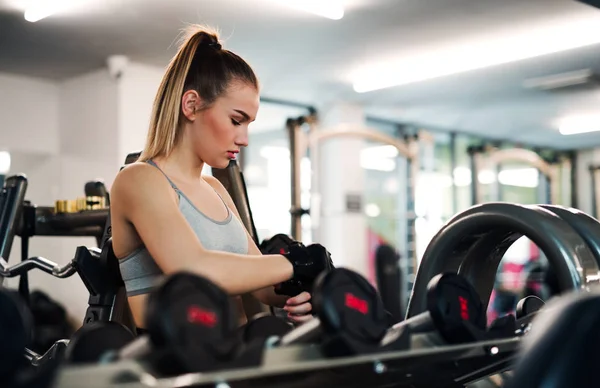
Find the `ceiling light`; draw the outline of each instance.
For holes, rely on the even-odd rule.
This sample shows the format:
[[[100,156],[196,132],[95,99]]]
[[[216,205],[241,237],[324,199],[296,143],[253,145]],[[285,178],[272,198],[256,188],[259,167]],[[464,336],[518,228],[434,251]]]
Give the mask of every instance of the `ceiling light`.
[[[288,7],[334,20],[339,20],[343,18],[344,14],[344,9],[341,0],[275,0],[279,3]]]
[[[29,22],[36,22],[49,16],[55,13],[54,7],[49,4],[44,7],[29,8],[25,11],[24,16],[25,20]]]
[[[549,90],[584,84],[588,82],[593,78],[594,74],[591,69],[584,69],[586,70],[581,70],[561,73],[543,77],[528,79],[523,82],[523,87],[531,89]]]
[[[36,22],[43,19],[60,12],[71,11],[76,8],[87,8],[92,0],[55,0],[51,1],[47,0],[31,0],[27,2],[24,14],[25,21]]]
[[[503,33],[496,37],[482,38],[478,41],[465,41],[444,47],[432,48],[426,52],[416,53],[406,53],[403,58],[392,60],[387,59],[380,65],[359,71],[354,78],[354,90],[360,93],[427,80],[536,57],[600,43],[600,24],[595,16],[585,19],[564,21],[564,23],[545,26],[530,26],[518,33]]]
[[[566,117],[560,120],[558,124],[559,132],[563,135],[570,135],[593,132],[600,131],[600,115],[580,115],[578,116],[572,116]]]

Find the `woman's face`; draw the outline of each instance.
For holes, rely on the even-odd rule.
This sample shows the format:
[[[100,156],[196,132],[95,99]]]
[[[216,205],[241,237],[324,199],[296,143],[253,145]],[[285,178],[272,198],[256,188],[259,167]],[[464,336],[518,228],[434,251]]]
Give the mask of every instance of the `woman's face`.
[[[208,165],[215,168],[226,168],[231,160],[235,159],[241,148],[248,145],[248,125],[255,120],[258,111],[260,98],[258,92],[252,85],[239,81],[233,81],[222,95],[209,108],[199,111],[196,115],[196,119],[191,123],[190,140],[195,154]]]

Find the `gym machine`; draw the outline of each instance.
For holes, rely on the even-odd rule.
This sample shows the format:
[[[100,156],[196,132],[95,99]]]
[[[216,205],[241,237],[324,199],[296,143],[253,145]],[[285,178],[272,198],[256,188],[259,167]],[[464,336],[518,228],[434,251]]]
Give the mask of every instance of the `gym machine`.
[[[597,185],[600,183],[597,175],[600,170],[600,166],[596,165],[591,165],[587,168],[589,168],[590,176],[591,196],[592,206],[591,204],[592,209],[592,213],[595,218],[600,218],[600,210],[598,206],[599,201],[598,200],[598,195],[599,191]]]
[[[388,321],[376,292],[364,278],[351,271],[339,268],[318,277],[314,291],[316,318],[309,322],[280,336],[241,340],[235,333],[235,319],[226,294],[205,279],[187,274],[174,274],[150,298],[148,309],[149,334],[138,338],[123,349],[107,358],[108,363],[77,368],[68,367],[59,372],[56,387],[74,387],[86,377],[92,386],[141,387],[152,381],[152,385],[160,387],[256,386],[291,387],[310,386],[314,387],[415,386],[442,386],[464,384],[508,367],[520,340],[535,311],[528,308],[533,304],[525,300],[521,304],[518,319],[485,328],[485,309],[471,286],[457,274],[441,274],[430,281],[428,310],[419,316],[394,325]]]
[[[212,175],[221,182],[230,195],[239,213],[242,222],[256,245],[260,247],[260,243],[254,222],[249,202],[244,176],[239,166],[235,160],[231,160],[227,168],[223,169],[212,169]],[[250,319],[254,316],[271,310],[250,294],[245,294],[241,296],[243,305],[248,319]]]
[[[551,160],[547,160],[534,151],[522,148],[501,149],[490,146],[470,146],[467,150],[470,159],[471,181],[471,199],[473,206],[484,202],[478,173],[486,169],[498,174],[502,165],[508,163],[521,163],[536,168],[543,177],[542,183],[538,186],[540,191],[540,197],[543,198],[542,202],[548,204],[555,203],[559,200],[561,192],[566,192],[573,182],[564,179],[573,173],[571,166],[572,158],[558,154]],[[498,178],[492,182],[492,201],[502,201],[502,195]]]
[[[412,317],[424,311],[426,307],[427,284],[437,274],[449,271],[462,275],[474,286],[483,303],[487,306],[500,261],[509,247],[522,236],[527,237],[545,253],[551,267],[556,271],[560,292],[587,289],[600,281],[600,273],[597,249],[600,235],[592,235],[593,231],[599,230],[597,222],[581,212],[555,205],[520,205],[508,203],[486,203],[469,209],[455,216],[433,237],[423,256],[409,304],[407,317]]]
[[[313,239],[319,242],[319,221],[321,214],[321,205],[319,183],[319,147],[325,141],[336,138],[355,137],[378,142],[395,147],[399,155],[406,160],[406,227],[404,234],[407,238],[403,257],[406,257],[406,274],[405,279],[409,279],[411,274],[415,273],[418,263],[416,255],[416,239],[415,225],[416,217],[414,209],[415,191],[415,181],[419,168],[419,137],[427,137],[424,133],[402,139],[389,136],[373,128],[358,125],[342,124],[332,128],[320,129],[317,124],[316,112],[311,111],[309,115],[288,119],[286,124],[288,131],[290,142],[291,172],[291,234],[294,239],[302,242],[302,233],[301,220],[304,215],[310,215],[313,232]],[[301,203],[301,190],[300,179],[301,159],[308,154],[311,160],[312,172],[311,182],[310,209],[303,209]],[[409,291],[411,286],[407,281],[403,288]]]
[[[519,302],[516,316],[501,317],[489,327],[485,327],[486,295],[486,267],[521,234],[527,235],[548,252],[549,259],[559,270],[562,291],[587,289],[598,282],[598,269],[594,255],[572,225],[583,220],[583,214],[572,213],[575,218],[562,217],[558,207],[524,206],[500,203],[480,205],[458,215],[431,241],[420,268],[431,268],[435,262],[445,270],[428,279],[422,304],[416,288],[412,300],[421,309],[396,325],[385,316],[381,301],[371,285],[358,275],[341,268],[319,276],[313,293],[317,318],[280,336],[242,340],[228,334],[235,323],[226,295],[204,279],[183,276],[183,284],[174,276],[156,291],[154,307],[147,310],[154,315],[148,337],[141,337],[107,358],[105,363],[74,367],[68,366],[58,372],[56,387],[75,387],[88,380],[91,386],[142,387],[150,384],[161,387],[252,385],[297,387],[304,386],[450,386],[463,385],[511,368],[521,343],[520,337],[528,332],[532,317],[544,304],[531,296]],[[154,358],[174,352],[181,362],[160,372],[153,365]],[[420,270],[416,286],[421,276],[428,275]]]
[[[599,340],[597,328],[600,321],[600,291],[596,289],[589,293],[571,293],[549,302],[541,313],[533,320],[530,334],[523,342],[523,346],[519,353],[519,361],[507,388],[531,387],[538,388],[550,386],[557,387],[580,387],[597,385],[596,356]]]

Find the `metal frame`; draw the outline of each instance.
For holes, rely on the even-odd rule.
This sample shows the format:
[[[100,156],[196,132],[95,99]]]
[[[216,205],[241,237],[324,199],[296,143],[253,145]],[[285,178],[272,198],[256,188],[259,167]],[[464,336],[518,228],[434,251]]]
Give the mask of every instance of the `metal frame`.
[[[520,338],[514,338],[460,345],[444,346],[430,346],[418,345],[432,342],[420,334],[420,338],[414,338],[410,350],[337,358],[326,358],[320,352],[317,346],[305,345],[266,348],[262,365],[252,368],[226,370],[214,372],[189,374],[173,377],[157,377],[148,363],[132,360],[125,360],[107,364],[67,366],[60,370],[55,383],[62,388],[79,388],[84,380],[90,388],[110,387],[145,388],[258,386],[265,387],[341,387],[348,388],[371,387],[456,386],[461,386],[509,369],[521,342]],[[431,374],[432,369],[444,372]]]
[[[599,182],[597,178],[598,171],[600,170],[600,165],[589,165],[588,169],[590,173],[591,199],[592,213],[595,218],[599,218],[600,212],[598,208],[598,194],[600,191],[597,186]]]
[[[481,146],[483,147],[470,147],[468,151],[470,159],[472,179],[471,186],[471,199],[472,205],[483,203],[483,198],[479,187],[478,172],[485,167],[493,169],[498,169],[503,163],[517,162],[521,162],[536,168],[542,175],[545,181],[541,186],[544,191],[544,202],[550,204],[558,200],[560,193],[561,185],[569,185],[559,180],[559,170],[562,168],[570,168],[570,160],[564,159],[560,163],[549,163],[534,151],[522,148],[501,149]],[[496,182],[494,192],[495,200],[500,200],[500,189],[499,182]]]

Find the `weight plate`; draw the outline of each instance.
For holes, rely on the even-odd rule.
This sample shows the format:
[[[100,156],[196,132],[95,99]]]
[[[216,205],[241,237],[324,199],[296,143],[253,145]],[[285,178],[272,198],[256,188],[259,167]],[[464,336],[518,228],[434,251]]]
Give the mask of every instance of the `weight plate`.
[[[344,268],[338,268],[322,274],[316,280],[313,292],[313,306],[323,326],[324,331],[331,334],[343,334],[364,343],[378,343],[384,335],[389,326],[388,316],[379,295],[373,286],[363,277],[357,273]]]

